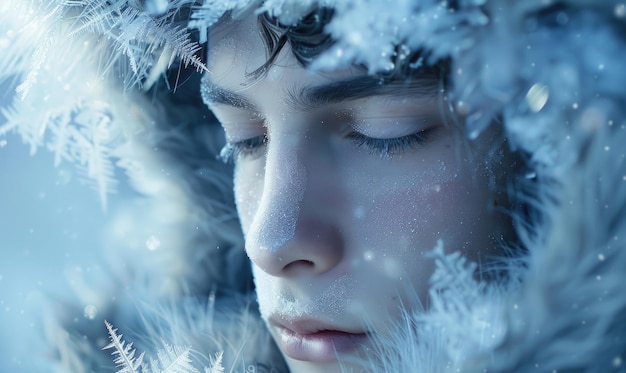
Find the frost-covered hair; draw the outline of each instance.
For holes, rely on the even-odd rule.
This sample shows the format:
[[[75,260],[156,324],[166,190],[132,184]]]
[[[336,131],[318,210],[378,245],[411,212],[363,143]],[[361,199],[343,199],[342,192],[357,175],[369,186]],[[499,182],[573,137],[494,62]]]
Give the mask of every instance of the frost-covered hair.
[[[285,24],[277,17],[266,11],[259,14],[258,19],[259,29],[267,48],[268,57],[265,63],[249,74],[250,79],[255,80],[263,76],[272,65],[284,46],[289,44],[291,52],[301,66],[308,67],[323,53],[328,51],[336,42],[326,28],[331,21],[335,13],[333,8],[320,6],[301,18],[295,23]],[[424,63],[425,59],[421,50],[412,50],[400,43],[396,46],[391,59],[395,67],[387,71],[380,71],[375,74],[383,80],[409,80],[416,75],[432,77],[435,82],[443,78],[442,83],[447,84],[446,74],[447,60],[437,61],[433,64]],[[355,65],[366,73],[368,70],[367,66],[361,65]]]
[[[267,56],[264,63],[247,74],[250,84],[264,77],[285,47],[289,44],[289,51],[302,67],[315,69],[317,60],[334,47],[337,41],[329,31],[328,27],[335,15],[335,8],[324,6],[311,7],[309,12],[297,20],[289,22],[269,11],[258,12],[258,31],[265,44]],[[410,48],[400,39],[393,47],[388,69],[372,70],[364,63],[356,63],[351,66],[380,79],[381,83],[390,83],[411,85],[418,76],[420,87],[426,90],[441,92],[441,115],[445,120],[446,124],[462,129],[464,119],[456,113],[447,95],[450,83],[450,59],[446,57],[434,58],[421,48]],[[528,156],[522,153],[516,154],[518,162],[516,168],[504,175],[494,175],[490,162],[501,160],[503,148],[508,146],[502,134],[494,143],[493,150],[485,161],[487,172],[492,173],[492,180],[499,180],[491,185],[500,200],[495,208],[506,209],[506,213],[529,231],[538,223],[539,215],[531,203],[533,182],[519,176],[529,172],[524,161]],[[504,262],[517,265],[516,261],[510,259],[522,257],[527,253],[523,244],[513,239],[508,242],[498,242],[503,246],[502,257],[487,261],[479,267],[480,275],[484,278],[508,279],[509,271]],[[232,27],[236,27],[241,16],[235,17],[228,12],[212,27],[216,34],[228,33]],[[449,2],[449,11],[454,11],[457,2]],[[523,189],[524,193],[508,193],[510,189]],[[502,119],[495,115],[493,121],[497,122]],[[463,151],[464,145],[460,144],[458,151]]]

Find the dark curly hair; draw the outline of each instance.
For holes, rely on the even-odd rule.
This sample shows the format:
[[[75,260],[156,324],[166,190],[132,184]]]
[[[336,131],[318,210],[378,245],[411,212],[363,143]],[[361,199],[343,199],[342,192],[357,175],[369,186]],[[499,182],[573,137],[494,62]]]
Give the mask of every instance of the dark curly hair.
[[[311,64],[315,58],[335,44],[335,40],[326,32],[325,27],[332,19],[334,15],[334,9],[326,7],[320,7],[304,17],[295,25],[284,25],[276,18],[265,12],[258,16],[259,29],[262,37],[266,44],[268,55],[266,62],[248,75],[254,82],[264,76],[276,59],[285,45],[289,43],[291,51],[298,62],[305,67]],[[377,76],[384,80],[405,79],[410,79],[415,76],[431,76],[436,80],[443,78],[444,84],[447,84],[447,72],[448,61],[441,61],[433,66],[421,62],[428,60],[421,50],[411,51],[401,59],[398,58],[402,49],[409,50],[400,43],[391,59],[395,67],[389,71],[378,73]],[[362,68],[367,72],[367,66],[356,66]]]

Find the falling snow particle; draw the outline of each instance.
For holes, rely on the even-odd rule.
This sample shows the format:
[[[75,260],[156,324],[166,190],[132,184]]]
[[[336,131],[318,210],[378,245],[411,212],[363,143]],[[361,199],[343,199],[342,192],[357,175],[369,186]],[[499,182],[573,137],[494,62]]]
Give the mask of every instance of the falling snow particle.
[[[624,4],[617,4],[615,7],[615,16],[619,18],[624,18],[626,15],[626,5]]]
[[[460,115],[464,115],[468,114],[470,110],[468,104],[463,101],[458,101],[456,105],[456,109],[457,111]]]
[[[598,254],[598,258],[600,261],[604,261],[605,260],[605,256],[602,254]]]
[[[7,141],[3,139],[4,140],[0,140],[0,148],[5,147],[7,145]]]
[[[146,246],[149,250],[153,251],[159,248],[161,244],[160,240],[158,238],[153,235],[151,235],[146,241]]]
[[[573,109],[576,110],[579,108],[579,104],[577,103],[573,103],[572,106]]]
[[[534,112],[538,112],[543,109],[547,102],[549,97],[549,92],[548,87],[542,84],[537,83],[532,86],[527,93],[526,100],[530,109]]]
[[[621,367],[622,363],[622,358],[618,356],[613,359],[613,367],[618,368],[616,367]]]
[[[353,32],[349,33],[347,38],[352,45],[358,45],[362,43],[363,41],[363,37],[361,33],[357,32]]]
[[[92,320],[96,317],[97,311],[97,310],[96,306],[90,304],[90,305],[85,306],[84,311],[84,317],[90,320]]]
[[[360,219],[364,218],[365,214],[365,209],[363,206],[359,206],[355,208],[353,214],[354,218],[359,219]]]

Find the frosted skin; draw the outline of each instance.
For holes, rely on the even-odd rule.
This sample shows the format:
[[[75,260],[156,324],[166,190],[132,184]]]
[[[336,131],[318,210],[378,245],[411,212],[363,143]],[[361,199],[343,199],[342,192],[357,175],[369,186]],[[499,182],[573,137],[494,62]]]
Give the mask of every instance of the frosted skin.
[[[268,217],[264,219],[253,219],[250,227],[247,239],[258,246],[258,251],[249,253],[250,259],[254,261],[261,258],[254,256],[256,252],[267,251],[276,252],[294,236],[301,203],[306,187],[306,167],[295,158],[287,157],[281,152],[273,152],[267,155],[267,164],[272,166],[266,168],[264,191],[266,195],[262,198],[257,209],[256,215]],[[292,208],[284,209],[285,205]],[[245,193],[241,191],[238,195]]]
[[[318,85],[361,74],[353,70],[319,73],[307,71],[298,65],[286,46],[266,77],[251,85],[245,75],[265,63],[266,53],[253,16],[228,31],[227,38],[213,37],[209,57],[210,81],[220,87],[240,94],[253,104],[255,108],[236,108],[221,104],[209,104],[224,127],[229,141],[240,141],[267,133],[270,140],[264,152],[257,156],[238,159],[235,175],[235,193],[237,206],[246,240],[246,250],[252,261],[261,313],[264,318],[311,318],[349,332],[384,332],[387,323],[398,318],[400,305],[417,310],[427,301],[428,282],[434,263],[423,255],[434,247],[441,238],[447,251],[461,251],[472,260],[485,262],[485,255],[496,254],[494,237],[507,236],[510,225],[506,216],[494,212],[492,206],[497,196],[487,186],[512,166],[507,156],[485,162],[487,155],[498,149],[495,134],[487,132],[476,141],[465,141],[461,130],[443,125],[438,110],[440,97],[374,97],[329,105],[313,111],[297,111],[288,106],[287,93],[296,87]],[[397,137],[416,132],[434,124],[437,128],[430,142],[384,157],[357,146],[343,134],[347,123],[373,137]],[[339,362],[321,363],[295,360],[285,356],[291,370],[297,372],[340,372]],[[280,338],[276,329],[269,326],[274,338]],[[367,345],[353,354],[366,353]],[[405,118],[424,118],[428,120],[410,121]]]

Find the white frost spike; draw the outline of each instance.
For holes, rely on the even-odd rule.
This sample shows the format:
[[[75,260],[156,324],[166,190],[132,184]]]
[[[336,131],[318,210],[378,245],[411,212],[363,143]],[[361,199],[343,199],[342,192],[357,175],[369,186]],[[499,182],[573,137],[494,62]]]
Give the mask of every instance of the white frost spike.
[[[138,373],[141,366],[143,363],[144,352],[135,358],[136,349],[132,349],[132,343],[127,344],[122,338],[122,334],[117,335],[117,329],[114,329],[112,325],[107,321],[105,319],[105,324],[107,328],[111,342],[111,343],[104,347],[103,350],[114,349],[112,355],[117,356],[114,361],[118,368],[122,368],[116,372],[119,373]]]
[[[171,56],[179,58],[185,66],[191,65],[200,70],[207,70],[197,53],[201,48],[198,44],[192,41],[186,29],[176,25],[172,18],[176,12],[166,12],[161,15],[150,13],[150,16],[135,7],[126,7],[126,1],[119,1],[113,4],[106,2],[91,2],[87,3],[80,19],[84,24],[74,30],[73,35],[88,30],[107,37],[114,43],[117,53],[112,53],[114,57],[126,56],[130,67],[134,74],[126,82],[128,86],[138,85],[146,89],[150,88],[149,83],[154,83],[152,77],[164,71],[153,71],[162,67],[166,64],[157,64],[159,60],[172,60]],[[145,6],[160,11],[163,6],[170,7],[166,0],[153,0]],[[108,65],[112,66],[116,60],[112,60]]]
[[[317,5],[326,5],[327,1],[309,0],[292,1],[286,0],[268,0],[263,3],[263,6],[257,11],[260,12],[268,11],[273,16],[277,17],[280,21],[282,23],[286,25],[296,24],[298,20],[312,11]]]
[[[148,0],[146,3],[146,9],[151,15],[155,16],[159,16],[165,13],[168,9],[168,1],[166,0]]]
[[[208,39],[208,30],[225,12],[230,11],[233,18],[237,19],[241,19],[254,10],[259,5],[259,0],[205,0],[201,6],[197,7],[191,16],[191,20],[188,24],[188,28],[194,30],[198,30],[200,37],[200,43],[206,43]]]
[[[52,39],[48,37],[43,40],[43,41],[37,49],[33,57],[31,64],[31,68],[29,72],[25,81],[16,88],[16,92],[21,94],[21,99],[24,100],[26,96],[32,87],[35,83],[40,70],[42,65],[45,61],[49,48],[52,43]]]
[[[149,365],[143,362],[144,352],[135,358],[136,350],[132,348],[132,343],[127,344],[109,322],[105,321],[111,341],[111,343],[103,348],[103,350],[114,349],[112,355],[117,355],[114,362],[119,370],[115,373],[200,373],[192,364],[190,357],[191,347],[186,347],[172,346],[163,342],[164,347],[157,352],[157,359],[151,359]],[[204,373],[224,373],[224,369],[222,365],[222,358],[223,352],[217,352],[214,357],[210,357],[210,367],[204,367]]]
[[[476,263],[469,262],[458,252],[446,255],[443,249],[443,242],[439,239],[436,248],[427,255],[435,259],[436,269],[430,280],[431,285],[429,293],[432,302],[431,311],[423,316],[425,320],[425,325],[452,325],[460,322],[468,327],[461,330],[447,330],[447,354],[457,367],[466,359],[480,354],[498,344],[505,337],[505,321],[488,317],[499,314],[496,310],[500,306],[494,295],[490,302],[485,302],[483,295],[486,284],[475,279]],[[492,337],[485,338],[486,334]]]
[[[215,354],[215,357],[210,357],[210,368],[205,368],[205,373],[224,373],[224,369],[222,365],[223,352],[219,352]]]
[[[150,364],[151,368],[151,372],[170,373],[199,373],[199,371],[192,366],[189,356],[192,347],[185,347],[171,346],[164,342],[163,341],[164,348],[158,351],[156,360],[152,359]]]

